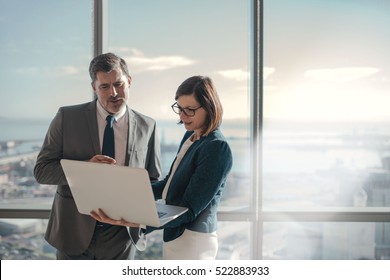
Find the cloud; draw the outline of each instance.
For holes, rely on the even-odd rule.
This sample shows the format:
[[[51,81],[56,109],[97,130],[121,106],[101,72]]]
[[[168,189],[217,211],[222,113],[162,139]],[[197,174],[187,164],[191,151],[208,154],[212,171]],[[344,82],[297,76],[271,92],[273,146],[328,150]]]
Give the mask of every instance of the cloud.
[[[80,72],[78,68],[73,66],[64,66],[60,67],[60,73],[64,74],[65,75],[71,75],[78,74]]]
[[[309,70],[304,73],[305,77],[318,81],[329,82],[348,82],[364,78],[372,75],[378,73],[381,69],[370,67],[349,67],[351,68],[345,67],[347,68],[319,69]]]
[[[229,70],[223,70],[215,72],[225,78],[237,81],[246,81],[249,77],[249,72],[245,71],[244,71],[241,69],[233,69]]]
[[[157,71],[167,70],[180,67],[192,65],[196,63],[196,61],[185,57],[177,55],[167,56],[162,56],[148,57],[143,54],[143,52],[137,49],[127,49],[128,52],[129,50],[132,54],[123,58],[129,63],[129,67],[132,72]]]
[[[225,70],[217,71],[217,75],[218,74],[227,79],[229,79],[237,81],[247,81],[249,77],[249,72],[241,69],[232,69],[228,70]],[[269,76],[275,72],[275,68],[268,67],[264,67],[263,70],[264,80],[268,78]]]
[[[74,66],[66,65],[67,66],[49,67],[32,67],[16,68],[15,71],[16,73],[24,75],[39,75],[43,77],[53,77],[64,76],[75,75],[80,73],[80,69],[79,68]]]

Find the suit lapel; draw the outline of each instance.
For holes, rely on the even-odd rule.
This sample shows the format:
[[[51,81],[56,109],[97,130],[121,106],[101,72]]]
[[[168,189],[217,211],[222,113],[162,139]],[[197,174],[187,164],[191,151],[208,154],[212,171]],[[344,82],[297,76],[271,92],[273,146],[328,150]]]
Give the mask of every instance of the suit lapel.
[[[97,100],[95,100],[89,104],[86,111],[85,112],[85,118],[88,126],[90,138],[95,154],[96,155],[101,153],[100,149],[99,136],[97,120],[96,104]]]
[[[132,151],[134,151],[134,146],[133,148],[135,141],[134,142],[135,136],[135,134],[137,123],[134,113],[131,109],[127,108],[128,116],[128,129],[127,150],[125,161],[125,165],[128,166],[129,166],[132,161],[132,157],[133,155]]]

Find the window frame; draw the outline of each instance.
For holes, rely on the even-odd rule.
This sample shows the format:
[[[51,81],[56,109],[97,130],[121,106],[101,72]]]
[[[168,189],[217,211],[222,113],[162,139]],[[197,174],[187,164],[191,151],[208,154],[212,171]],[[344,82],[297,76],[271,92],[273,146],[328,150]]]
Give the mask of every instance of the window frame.
[[[250,126],[251,132],[250,136],[251,162],[251,171],[252,197],[251,206],[247,212],[238,212],[218,211],[218,218],[220,222],[240,222],[245,221],[251,223],[250,241],[251,245],[250,259],[262,259],[263,237],[263,224],[267,222],[380,222],[390,222],[390,207],[366,207],[362,208],[352,207],[331,207],[324,210],[313,209],[291,210],[271,210],[262,208],[262,137],[263,115],[263,53],[262,49],[263,43],[263,0],[251,0],[251,58],[250,88],[251,112]],[[107,0],[93,0],[93,35],[94,33],[93,52],[94,56],[102,53],[106,44],[107,32],[107,27],[105,24],[107,17]],[[24,207],[21,205],[3,205],[0,209],[0,218],[43,219],[48,219],[50,215],[50,205],[45,208],[31,205]]]

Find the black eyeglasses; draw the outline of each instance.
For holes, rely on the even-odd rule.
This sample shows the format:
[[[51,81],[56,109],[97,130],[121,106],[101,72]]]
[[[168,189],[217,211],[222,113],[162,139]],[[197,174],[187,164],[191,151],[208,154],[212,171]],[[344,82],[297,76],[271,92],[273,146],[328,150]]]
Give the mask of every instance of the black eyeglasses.
[[[177,114],[179,114],[183,112],[186,116],[195,116],[195,111],[199,109],[203,107],[201,106],[193,109],[189,108],[183,108],[178,105],[176,101],[173,105],[171,105],[172,110]]]

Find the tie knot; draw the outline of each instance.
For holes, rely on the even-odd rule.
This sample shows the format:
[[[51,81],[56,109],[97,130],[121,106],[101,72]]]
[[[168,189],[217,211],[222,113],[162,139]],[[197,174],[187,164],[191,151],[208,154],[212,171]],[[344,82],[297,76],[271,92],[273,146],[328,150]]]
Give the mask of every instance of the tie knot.
[[[108,123],[111,128],[113,125],[113,123],[115,119],[113,115],[109,115],[106,117],[107,125]]]

